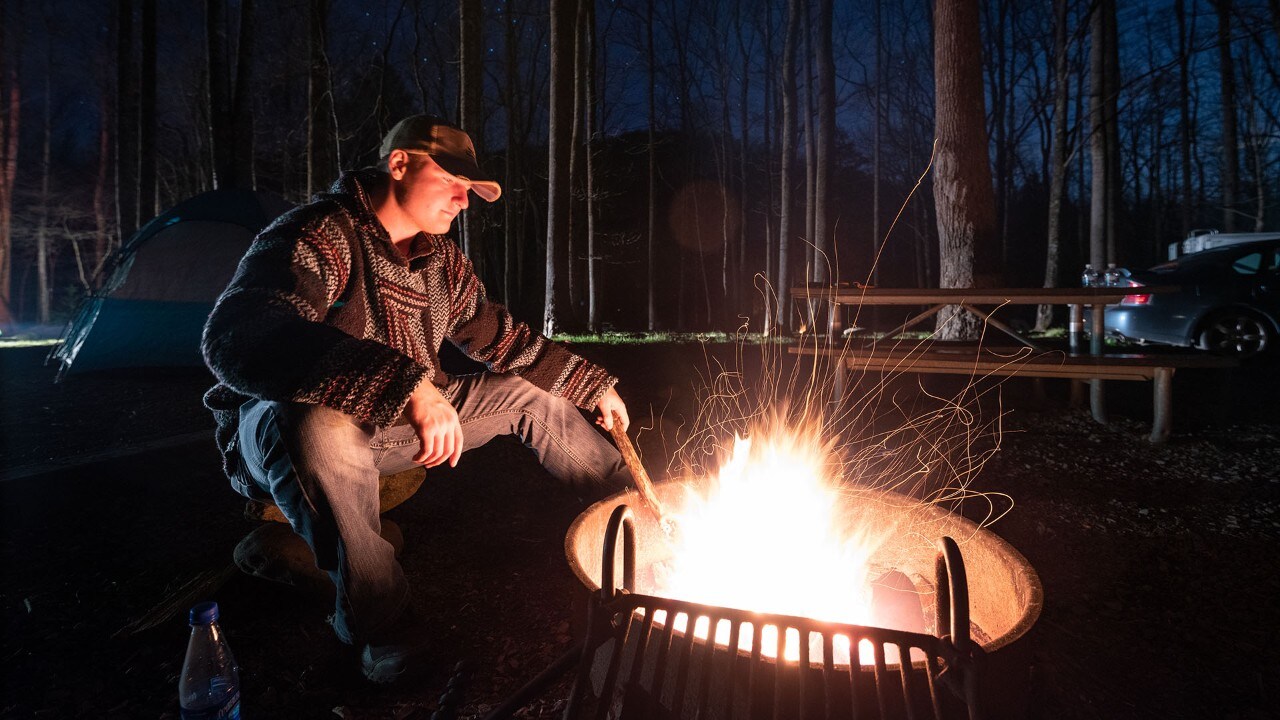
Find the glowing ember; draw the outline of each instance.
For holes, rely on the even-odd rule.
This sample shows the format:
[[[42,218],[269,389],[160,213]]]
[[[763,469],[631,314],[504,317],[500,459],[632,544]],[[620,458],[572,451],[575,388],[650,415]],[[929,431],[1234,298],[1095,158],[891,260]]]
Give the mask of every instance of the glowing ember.
[[[842,512],[841,492],[828,467],[831,454],[809,434],[781,431],[758,440],[736,438],[732,455],[713,482],[693,494],[687,505],[672,512],[678,530],[674,555],[666,565],[655,570],[656,594],[706,604],[807,617],[825,621],[855,624],[872,624],[870,558],[893,528],[850,527]],[[769,626],[762,632],[762,653],[774,656],[777,629]],[[790,632],[784,647],[787,660],[798,659],[798,633]],[[834,661],[849,662],[848,641],[841,648],[837,639]],[[717,630],[716,642],[727,645],[730,627],[723,623]],[[750,650],[751,632],[744,629],[740,648]],[[864,664],[872,661],[866,646],[859,655]],[[695,632],[706,638],[705,619]],[[676,628],[683,631],[684,616],[677,618]],[[820,648],[810,657],[821,658]]]

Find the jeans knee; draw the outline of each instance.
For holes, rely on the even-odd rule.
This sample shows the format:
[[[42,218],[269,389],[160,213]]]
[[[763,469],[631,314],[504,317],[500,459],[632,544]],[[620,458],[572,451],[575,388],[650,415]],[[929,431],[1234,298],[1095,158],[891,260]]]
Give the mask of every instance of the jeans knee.
[[[354,416],[323,405],[298,403],[281,404],[278,416],[278,422],[292,452],[295,465],[329,467],[354,461],[371,462],[372,454],[369,445],[372,435],[372,429],[359,422]]]

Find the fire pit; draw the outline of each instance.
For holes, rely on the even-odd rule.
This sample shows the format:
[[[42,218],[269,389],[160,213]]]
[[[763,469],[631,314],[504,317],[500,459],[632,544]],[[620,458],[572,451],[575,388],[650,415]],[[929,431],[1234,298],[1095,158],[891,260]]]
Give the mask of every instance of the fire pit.
[[[863,526],[892,529],[867,558],[871,576],[878,579],[877,601],[896,600],[897,609],[872,608],[878,627],[839,626],[801,617],[775,616],[789,636],[785,642],[759,632],[767,617],[739,604],[739,612],[697,603],[661,601],[663,575],[679,543],[673,541],[649,511],[637,510],[626,524],[634,528],[633,596],[602,593],[608,616],[593,623],[634,624],[641,632],[620,634],[629,650],[604,646],[594,652],[594,694],[608,693],[611,682],[627,686],[620,694],[636,698],[635,680],[645,685],[642,716],[685,716],[707,716],[706,707],[691,707],[673,685],[702,683],[705,694],[739,695],[726,704],[726,715],[749,716],[753,705],[773,708],[775,716],[849,717],[863,677],[867,696],[879,694],[879,716],[885,714],[886,702],[880,681],[888,672],[897,677],[898,698],[887,705],[908,718],[932,703],[935,716],[942,716],[934,684],[950,665],[960,666],[974,654],[984,654],[982,687],[959,688],[954,672],[950,683],[976,716],[976,697],[999,698],[986,715],[1017,714],[1027,687],[1025,659],[1015,644],[1039,617],[1043,593],[1036,573],[1019,553],[1000,538],[958,515],[890,491],[842,491],[836,514]],[[566,538],[566,552],[573,571],[589,591],[600,592],[605,549],[611,518],[620,505],[641,506],[635,493],[623,493],[596,504],[576,518]],[[655,486],[664,508],[680,508],[697,501],[695,488],[687,483],[668,482]],[[964,557],[956,582],[947,580],[936,539],[957,538]],[[698,659],[727,653],[733,646],[739,659],[719,671],[697,671]],[[851,638],[861,652],[833,647],[832,638]],[[648,636],[658,637],[657,651],[642,655]],[[629,669],[620,657],[638,650],[642,653]],[[591,658],[583,656],[579,685],[583,685]],[[715,644],[707,642],[708,626],[717,628]],[[651,665],[667,662],[671,672],[654,671]],[[900,667],[899,652],[912,658],[907,668]],[[953,625],[968,615],[968,632]],[[614,714],[636,714],[623,703]],[[948,636],[939,646],[924,641]],[[840,690],[831,688],[832,677],[839,677]],[[613,587],[614,567],[604,581]],[[768,537],[771,527],[760,527],[758,532]],[[620,619],[620,607],[633,617]],[[796,642],[802,632],[808,642]],[[757,697],[765,685],[769,694]]]

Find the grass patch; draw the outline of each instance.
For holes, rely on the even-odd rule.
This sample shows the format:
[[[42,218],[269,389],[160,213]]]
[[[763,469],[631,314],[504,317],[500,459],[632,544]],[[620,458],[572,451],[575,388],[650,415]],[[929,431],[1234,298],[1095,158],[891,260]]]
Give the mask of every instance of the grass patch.
[[[17,337],[15,338],[0,338],[0,349],[45,346],[45,347],[52,346],[59,344],[60,340],[56,339],[26,338]]]
[[[609,331],[601,333],[569,334],[556,334],[551,339],[560,342],[588,344],[622,345],[633,344],[686,343],[728,344],[733,343],[758,344],[791,342],[789,338],[775,336],[767,337],[760,333],[690,332],[631,332]]]

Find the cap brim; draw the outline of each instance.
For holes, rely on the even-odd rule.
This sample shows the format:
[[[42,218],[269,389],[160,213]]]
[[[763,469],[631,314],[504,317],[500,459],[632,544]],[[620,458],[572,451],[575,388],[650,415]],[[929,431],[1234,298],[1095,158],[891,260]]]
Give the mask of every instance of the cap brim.
[[[448,156],[441,156],[432,154],[431,158],[443,169],[453,175],[465,178],[471,182],[471,189],[482,199],[488,202],[494,202],[501,196],[502,190],[499,184],[482,171],[479,167],[474,164]]]

